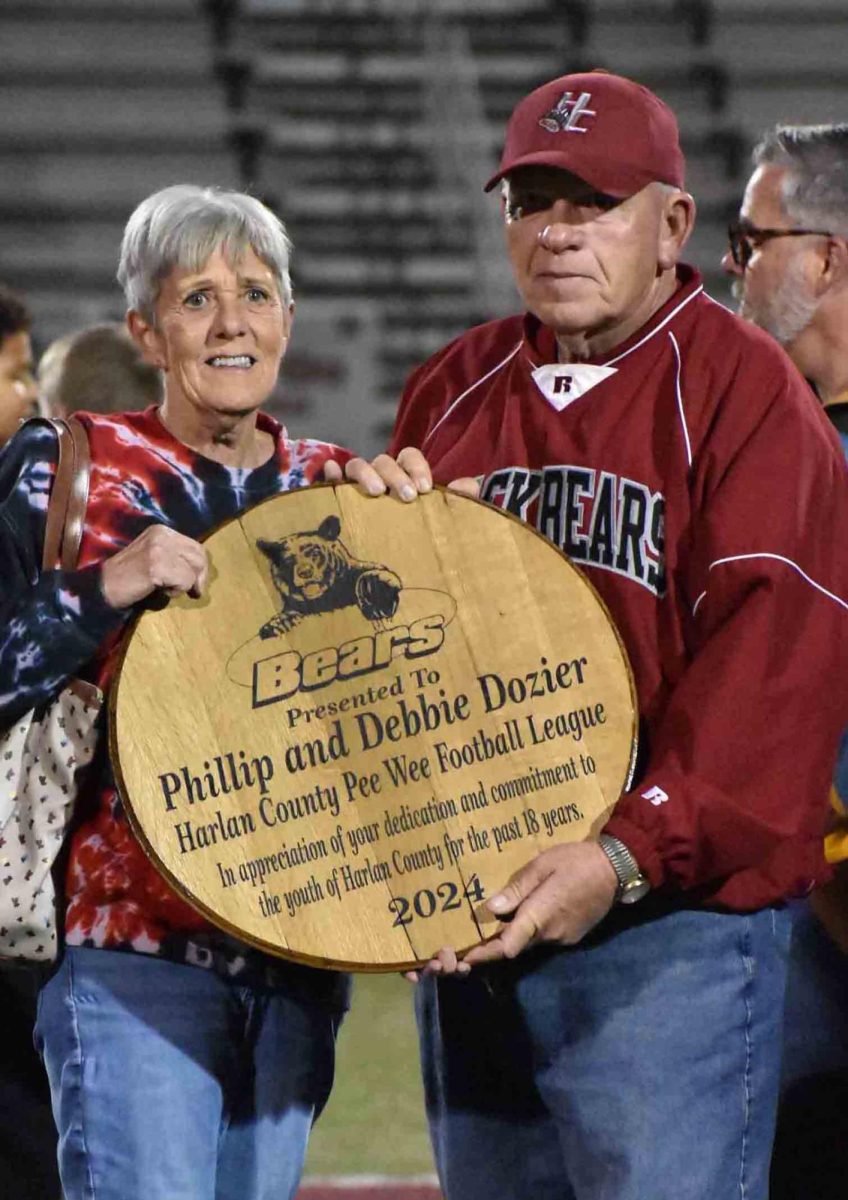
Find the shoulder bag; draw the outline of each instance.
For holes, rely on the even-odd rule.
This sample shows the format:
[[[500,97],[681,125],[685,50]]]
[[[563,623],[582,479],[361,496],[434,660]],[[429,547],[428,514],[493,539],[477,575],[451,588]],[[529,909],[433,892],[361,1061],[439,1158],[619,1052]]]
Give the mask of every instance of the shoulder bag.
[[[99,688],[83,680],[71,679],[56,698],[25,714],[0,736],[0,957],[48,962],[57,956],[57,899],[53,870],[72,818],[79,772],[91,762],[97,739],[97,720],[104,700]],[[47,514],[42,570],[74,570],[77,564],[89,487],[90,461],[86,431],[78,419],[52,420],[59,439],[59,456]]]

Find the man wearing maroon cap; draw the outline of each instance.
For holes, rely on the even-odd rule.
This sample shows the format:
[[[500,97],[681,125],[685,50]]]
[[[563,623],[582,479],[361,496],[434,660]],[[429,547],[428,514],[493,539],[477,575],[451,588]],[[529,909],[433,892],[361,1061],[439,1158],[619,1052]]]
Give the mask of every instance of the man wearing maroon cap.
[[[764,1200],[775,1108],[788,929],[784,901],[809,889],[824,870],[821,835],[830,772],[848,698],[848,567],[827,532],[846,523],[846,478],[836,440],[796,369],[773,341],[708,298],[696,272],[679,261],[694,220],[674,116],[656,96],[630,80],[595,72],[554,79],[521,101],[510,119],[501,166],[487,186],[501,183],[509,256],[526,312],[470,330],[413,372],[405,390],[391,447],[421,450],[438,482],[476,477],[482,498],[532,523],[584,570],[610,610],[628,649],[640,702],[640,756],[635,780],[596,841],[545,849],[488,901],[503,930],[459,960],[448,947],[428,966],[417,992],[428,1112],[441,1179],[447,1200]],[[408,449],[400,461],[417,484],[422,459]]]

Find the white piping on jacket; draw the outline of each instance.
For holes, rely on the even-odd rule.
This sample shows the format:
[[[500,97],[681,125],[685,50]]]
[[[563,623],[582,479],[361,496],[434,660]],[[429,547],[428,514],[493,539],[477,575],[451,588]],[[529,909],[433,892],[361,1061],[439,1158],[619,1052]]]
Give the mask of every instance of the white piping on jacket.
[[[806,574],[800,566],[792,560],[775,553],[762,552],[731,556],[715,560],[708,568],[708,573],[716,566],[731,562],[742,561],[759,558],[767,558],[781,562],[793,568],[807,583],[827,597],[848,610],[848,602],[831,592]],[[701,602],[707,594],[706,588],[696,600],[692,610],[694,617]]]

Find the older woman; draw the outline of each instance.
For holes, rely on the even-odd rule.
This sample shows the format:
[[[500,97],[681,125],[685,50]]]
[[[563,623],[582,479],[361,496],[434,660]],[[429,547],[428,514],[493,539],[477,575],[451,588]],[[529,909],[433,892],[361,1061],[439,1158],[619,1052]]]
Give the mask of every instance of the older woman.
[[[266,208],[250,196],[185,186],[167,188],[144,201],[131,216],[124,235],[119,273],[128,300],[128,329],[149,360],[164,372],[164,402],[138,413],[82,415],[92,451],[91,486],[78,570],[39,574],[45,510],[56,454],[54,430],[41,422],[24,426],[0,459],[0,553],[6,575],[0,653],[0,725],[55,694],[69,675],[82,674],[108,689],[118,635],[136,606],[158,591],[199,594],[206,584],[207,560],[197,536],[251,503],[323,477],[338,479],[349,453],[313,440],[290,441],[279,424],[258,411],[274,386],[290,333],[293,312],[285,230]],[[276,1200],[294,1195],[310,1124],[326,1100],[333,1074],[334,1037],[347,1001],[346,977],[272,959],[212,928],[172,892],[146,859],[121,810],[104,745],[89,775],[69,853],[63,959],[41,994],[37,1034],[47,1066],[60,1138],[60,1167],[66,1200]],[[383,484],[369,467],[371,491]]]

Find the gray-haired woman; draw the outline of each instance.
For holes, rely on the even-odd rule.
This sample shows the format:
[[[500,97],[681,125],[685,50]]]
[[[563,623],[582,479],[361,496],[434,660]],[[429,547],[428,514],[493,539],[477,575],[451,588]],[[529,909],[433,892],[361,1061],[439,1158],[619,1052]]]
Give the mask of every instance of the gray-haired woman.
[[[108,690],[118,635],[135,607],[155,591],[201,593],[208,567],[198,536],[253,502],[324,477],[338,479],[349,453],[311,440],[291,441],[279,424],[258,411],[274,387],[293,322],[288,239],[277,217],[251,196],[180,185],[151,195],[134,211],[125,230],[119,274],[128,302],[129,332],[164,376],[164,402],[140,412],[82,415],[92,451],[91,486],[78,570],[40,573],[46,494],[51,485],[57,449],[52,427],[38,421],[25,425],[0,458],[0,553],[7,575],[0,611],[0,725],[9,726],[19,714],[55,695],[69,675],[84,675]],[[174,894],[152,868],[126,824],[104,747],[86,781],[68,864],[63,959],[41,994],[37,1033],[48,1071],[59,1134],[60,1167],[65,1200],[280,1200],[295,1194],[310,1126],[328,1096],[333,1073],[334,1039],[348,997],[345,977],[269,958],[213,929]]]

